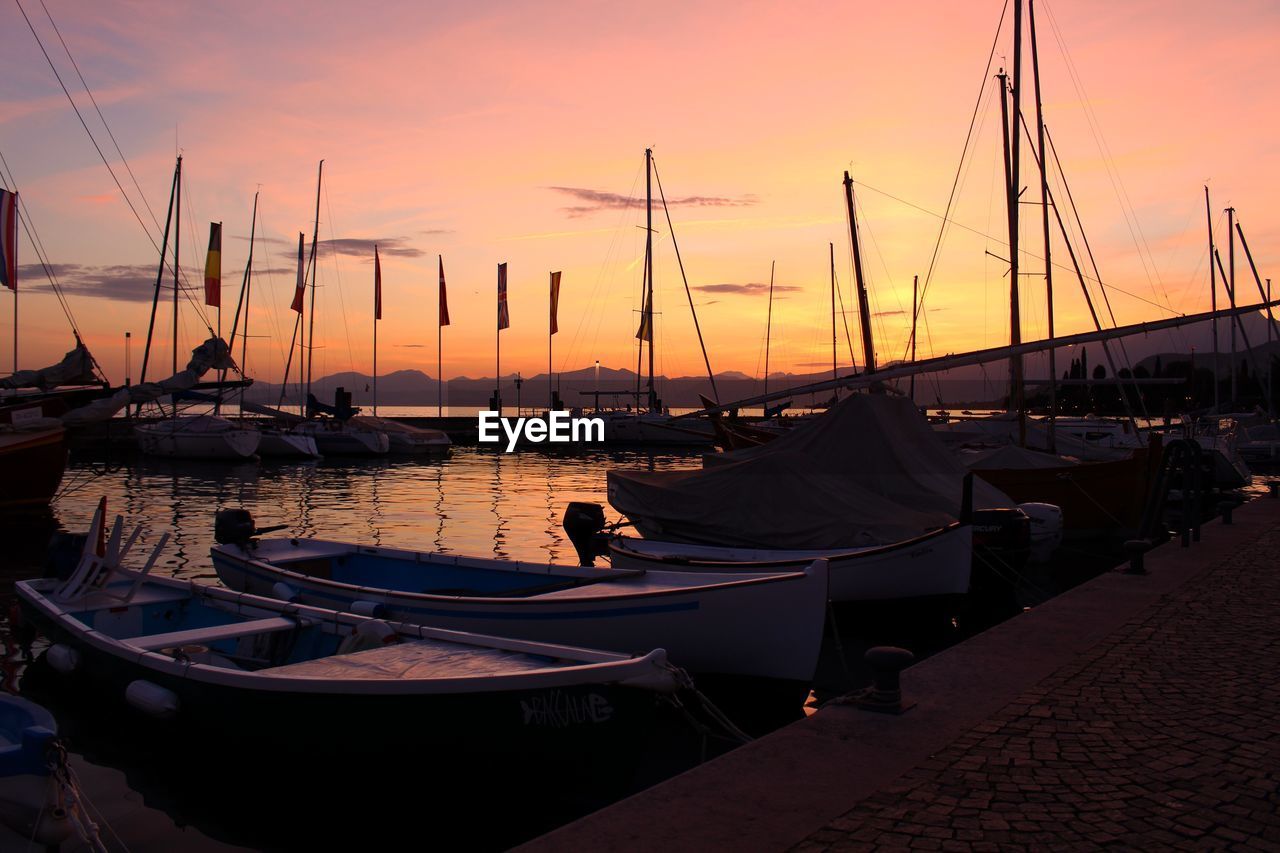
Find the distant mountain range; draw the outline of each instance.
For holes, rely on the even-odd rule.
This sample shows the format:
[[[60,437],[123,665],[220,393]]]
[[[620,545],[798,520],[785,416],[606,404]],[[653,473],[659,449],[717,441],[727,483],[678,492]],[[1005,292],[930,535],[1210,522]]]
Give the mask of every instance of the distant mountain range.
[[[1006,392],[1008,372],[1005,362],[995,362],[916,379],[916,399],[924,404],[975,405],[1000,399]],[[1190,359],[1193,349],[1197,368],[1212,368],[1212,331],[1209,322],[1181,329],[1123,339],[1131,366],[1142,365],[1152,373],[1157,356],[1164,366]],[[390,406],[437,406],[437,379],[419,370],[402,370],[379,376],[379,404]],[[670,407],[698,407],[700,394],[713,396],[707,377],[658,377],[656,381],[660,398]],[[313,382],[313,393],[323,402],[330,402],[338,386],[350,391],[357,406],[372,404],[372,377],[358,372],[343,372],[323,377]],[[494,389],[493,377],[462,377],[447,380],[443,404],[464,407],[486,405]],[[596,387],[596,369],[592,366],[555,374],[555,384],[566,406],[591,404]],[[501,389],[504,405],[541,406],[548,401],[548,381],[545,373],[523,378],[519,393],[515,386],[516,373],[502,376]],[[1268,323],[1264,315],[1245,315],[1244,334],[1237,332],[1239,361],[1248,361],[1242,338],[1247,335],[1261,364],[1265,364],[1267,355],[1280,355],[1280,335],[1273,331],[1268,345]],[[599,367],[601,403],[624,405],[631,401],[637,385],[634,370]],[[739,371],[728,371],[715,375],[719,399],[726,402],[762,394],[764,382]],[[1056,370],[1060,378],[1084,348],[1090,368],[1101,364],[1111,374],[1101,343],[1058,350]],[[770,391],[829,380],[830,371],[806,374],[772,373],[769,380]],[[250,401],[275,405],[280,396],[280,385],[257,381],[246,395]],[[1048,379],[1048,356],[1043,353],[1025,357],[1024,370],[1028,380]],[[1220,375],[1227,376],[1230,323],[1219,320]],[[298,386],[290,384],[285,402],[296,405],[299,398]],[[1110,347],[1119,368],[1126,365],[1119,345]],[[847,365],[840,369],[841,376],[852,372]],[[796,405],[807,405],[811,400],[802,399]],[[905,379],[899,385],[905,391]]]

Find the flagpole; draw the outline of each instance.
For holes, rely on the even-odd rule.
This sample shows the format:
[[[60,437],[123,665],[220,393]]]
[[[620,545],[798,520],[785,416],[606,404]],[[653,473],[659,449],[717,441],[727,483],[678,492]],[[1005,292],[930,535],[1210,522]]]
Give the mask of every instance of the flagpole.
[[[502,410],[500,391],[500,343],[501,321],[501,301],[499,297],[497,308],[495,325],[496,329],[495,334],[496,344],[495,393],[494,397],[497,404],[497,410],[500,417]],[[499,276],[501,276],[501,265],[499,265]]]
[[[442,357],[443,313],[443,266],[442,255],[438,255],[440,278],[438,301],[438,417],[443,418],[443,380]]]
[[[550,418],[550,413],[554,408],[554,383],[552,371],[553,358],[552,353],[554,330],[553,332],[554,313],[549,318],[548,353],[548,385],[549,389],[548,406],[548,418]],[[550,273],[550,280],[554,281],[554,273]],[[554,312],[554,301],[550,305],[552,312]]]

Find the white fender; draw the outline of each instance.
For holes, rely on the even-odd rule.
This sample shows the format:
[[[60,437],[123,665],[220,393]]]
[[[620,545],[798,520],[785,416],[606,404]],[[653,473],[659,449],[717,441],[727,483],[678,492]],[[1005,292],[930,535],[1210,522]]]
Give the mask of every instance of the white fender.
[[[177,695],[171,691],[151,682],[143,680],[135,680],[128,685],[125,694],[126,701],[136,709],[158,719],[170,719],[177,715],[180,707],[180,701]]]
[[[56,671],[63,674],[71,674],[79,668],[81,661],[79,652],[70,646],[63,644],[55,644],[47,650],[47,659],[50,666]]]
[[[383,603],[365,600],[358,600],[351,603],[350,612],[364,616],[379,618],[383,616],[385,612],[385,608]]]
[[[278,582],[273,585],[271,594],[274,598],[288,602],[296,602],[300,596],[298,591],[287,583],[282,582]]]

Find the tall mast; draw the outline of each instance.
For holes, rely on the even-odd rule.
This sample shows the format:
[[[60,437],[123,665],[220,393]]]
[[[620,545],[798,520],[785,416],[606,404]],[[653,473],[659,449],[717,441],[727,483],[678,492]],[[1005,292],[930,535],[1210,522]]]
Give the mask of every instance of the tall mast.
[[[1230,207],[1225,210],[1228,216],[1229,250],[1228,281],[1229,285],[1228,294],[1230,307],[1235,309],[1235,271],[1234,252],[1235,242],[1234,219],[1235,207]],[[1230,379],[1231,403],[1233,407],[1238,399],[1237,393],[1236,334],[1236,326],[1241,320],[1237,318],[1230,325]]]
[[[146,344],[139,383],[145,383],[146,375],[163,277],[171,224],[174,210],[181,156],[179,154],[171,187],[171,193],[160,253],[159,267],[154,291]],[[138,404],[139,412],[142,404]]]
[[[178,305],[180,286],[179,278],[180,272],[180,230],[181,208],[181,155],[177,160],[176,179],[176,195],[174,241],[174,287],[173,310],[173,342],[172,373],[176,375],[178,359]]]
[[[769,363],[770,353],[771,327],[771,317],[774,286],[774,275],[776,267],[776,261],[771,261],[771,268],[766,333],[766,345],[764,379],[764,393],[768,394]]]
[[[655,361],[654,352],[655,335],[653,325],[653,274],[652,251],[652,196],[651,189],[652,167],[652,150],[647,148],[645,152],[646,170],[646,266],[647,278],[645,308],[647,315],[649,338],[648,373],[648,409],[653,412],[657,401],[654,380]]]
[[[916,359],[916,341],[918,306],[918,274],[913,277],[913,300],[911,340],[911,360],[913,364]],[[910,376],[910,385],[909,396],[913,404],[915,403],[915,375]]]
[[[316,200],[312,242],[309,263],[312,275],[310,301],[310,315],[308,323],[307,346],[307,374],[304,397],[302,403],[302,413],[307,416],[307,403],[311,394],[312,374],[312,361],[314,346],[314,327],[316,290],[318,274],[317,261],[318,227],[323,167],[324,160],[319,161]]]
[[[1036,113],[1037,143],[1041,188],[1045,275],[1048,326],[1047,331],[1049,340],[1054,339],[1054,308],[1049,209],[1050,201],[1047,179],[1047,158],[1045,154],[1045,137],[1034,11],[1034,0],[1029,0],[1028,5]],[[1048,349],[1049,372],[1049,411],[1047,421],[1047,450],[1053,453],[1056,449],[1055,423],[1056,419],[1056,360],[1054,348]]]
[[[381,312],[381,298],[380,265],[377,247],[375,242],[375,278],[374,301],[373,338],[373,415],[377,417],[377,384],[378,380],[377,361],[377,327]]]
[[[848,171],[844,171],[844,185],[859,305],[860,321],[864,354],[864,372],[868,374],[876,373],[876,362],[872,334],[868,295],[863,270],[858,233],[852,185],[853,183]]]
[[[1219,395],[1218,382],[1219,360],[1219,348],[1216,299],[1216,272],[1214,268],[1213,259],[1215,251],[1210,199],[1208,189],[1205,185],[1206,219],[1208,228],[1211,284],[1211,310],[1215,313],[1211,323],[1213,352],[1213,402],[1215,415],[1219,410]]]
[[[829,241],[830,273],[832,308],[833,346],[833,381],[838,379],[835,350],[835,312],[834,308],[835,300],[835,276],[834,243]],[[834,397],[838,398],[839,394],[838,388],[833,393]]]
[[[247,359],[247,347],[252,276],[251,275],[255,240],[256,236],[256,211],[258,204],[259,193],[255,192],[254,206],[251,221],[251,230],[250,243],[244,282],[244,305],[245,311],[243,328],[241,332],[242,340],[242,357],[240,365],[241,379],[245,378]],[[242,386],[241,393],[241,404],[243,404],[245,390]],[[234,338],[234,328],[236,324],[233,319],[233,340]]]
[[[255,191],[248,258],[234,316],[232,330],[228,346],[228,353],[233,354],[235,340],[238,330],[242,337],[242,358],[239,366],[242,379],[244,377],[247,360],[248,304],[254,244],[256,233],[256,215],[259,193]],[[242,309],[245,313],[245,325],[243,331],[240,331],[240,320]],[[215,408],[215,414],[219,411],[221,403],[221,388]],[[220,372],[220,379],[225,378],[225,370]],[[241,388],[241,402],[245,390]]]
[[[1015,186],[1012,152],[1017,150],[1016,144],[1011,146],[1009,116],[1009,103],[1008,78],[1002,71],[997,76],[1000,82],[1002,114],[1002,135],[1006,173],[1006,202],[1009,232],[1011,278],[1010,293],[1011,316],[1010,325],[1010,345],[1015,347],[1021,342],[1018,276],[1018,201]],[[1025,419],[1023,409],[1023,381],[1021,356],[1010,355],[1010,409],[1017,413],[1019,424],[1019,444],[1025,447]],[[1015,16],[1020,21],[1020,0],[1015,0],[1017,12]]]

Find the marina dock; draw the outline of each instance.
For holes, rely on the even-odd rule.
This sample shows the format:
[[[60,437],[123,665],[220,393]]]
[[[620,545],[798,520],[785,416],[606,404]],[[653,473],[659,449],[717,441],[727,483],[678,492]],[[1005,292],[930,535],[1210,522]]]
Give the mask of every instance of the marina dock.
[[[1146,575],[1109,572],[902,672],[904,699],[917,705],[898,717],[835,703],[792,725],[526,844],[520,850],[722,849],[815,851],[865,849],[980,850],[1102,846],[1273,849],[1280,845],[1280,727],[1280,676],[1275,666],[1280,632],[1280,500],[1261,498],[1236,509],[1230,526],[1219,519],[1203,526],[1201,541],[1182,548],[1177,537],[1146,555]]]

